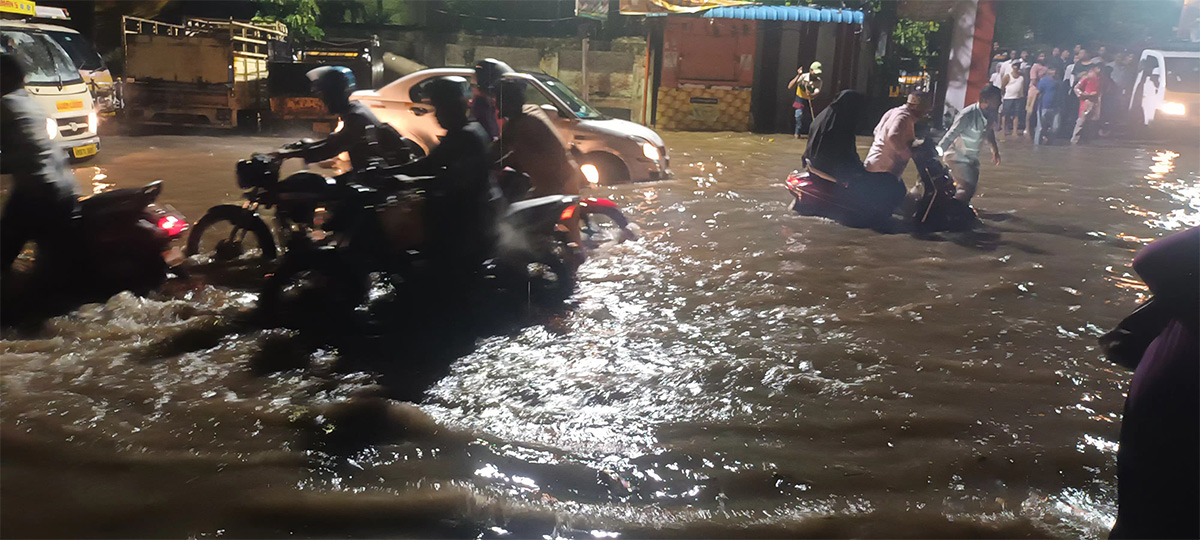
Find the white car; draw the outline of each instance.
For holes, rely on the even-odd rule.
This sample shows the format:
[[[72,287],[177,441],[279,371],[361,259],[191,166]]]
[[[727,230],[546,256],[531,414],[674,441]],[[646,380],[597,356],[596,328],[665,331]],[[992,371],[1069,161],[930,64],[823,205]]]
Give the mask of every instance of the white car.
[[[586,103],[560,81],[545,74],[511,73],[504,77],[524,80],[527,84],[526,97],[527,103],[539,105],[547,112],[565,141],[582,154],[581,167],[589,182],[607,184],[640,181],[663,180],[671,176],[667,151],[660,136],[651,129],[632,122],[606,117]],[[419,71],[401,78],[379,89],[354,92],[351,98],[368,106],[379,119],[393,126],[402,135],[417,142],[427,153],[436,147],[445,132],[436,121],[433,108],[424,91],[430,81],[441,76],[459,76],[474,82],[474,70],[465,68],[437,68]],[[464,87],[464,94],[469,95],[471,89]]]
[[[1142,96],[1131,95],[1131,108],[1137,105],[1140,96],[1143,118],[1146,125],[1160,128],[1183,127],[1193,134],[1200,125],[1200,52],[1147,49],[1142,54],[1140,64],[1143,68],[1136,79],[1142,86]]]

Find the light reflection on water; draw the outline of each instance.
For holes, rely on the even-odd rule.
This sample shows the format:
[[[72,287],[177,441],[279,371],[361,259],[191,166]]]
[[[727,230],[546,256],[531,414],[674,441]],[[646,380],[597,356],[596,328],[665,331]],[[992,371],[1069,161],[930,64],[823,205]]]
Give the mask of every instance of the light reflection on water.
[[[677,180],[596,190],[615,199],[642,230],[640,240],[607,248],[584,265],[574,306],[562,316],[477,343],[431,390],[421,406],[391,403],[396,433],[347,457],[308,447],[306,434],[333,435],[357,428],[331,421],[326,409],[373,382],[370,374],[294,370],[258,378],[243,367],[279,332],[219,330],[223,316],[254,301],[245,294],[208,288],[172,293],[144,301],[123,297],[58,320],[51,338],[2,341],[5,445],[28,444],[32,451],[66,448],[129,468],[121,480],[87,468],[119,493],[132,475],[162,488],[164,500],[194,500],[203,515],[243,516],[191,526],[150,515],[129,537],[165,530],[182,535],[225,529],[245,535],[307,532],[295,523],[324,518],[338,534],[403,535],[407,529],[363,525],[407,507],[421,508],[431,521],[467,522],[470,529],[420,529],[426,536],[643,537],[666,527],[681,536],[851,537],[894,536],[899,529],[932,536],[1104,537],[1113,517],[1116,439],[1128,373],[1100,359],[1094,338],[1117,322],[1147,291],[1128,265],[1136,249],[1200,214],[1195,174],[1181,165],[1196,154],[1104,148],[1006,148],[1003,167],[985,165],[978,205],[996,241],[950,236],[939,242],[847,229],[827,221],[790,215],[781,179],[797,165],[803,144],[747,136],[669,134]],[[145,177],[122,176],[109,164],[78,175],[94,191],[168,178],[164,199],[190,213],[237,196],[229,173],[244,144],[219,154],[230,167],[206,172],[210,149],[189,161],[198,176],[183,179],[135,160]],[[185,329],[213,328],[214,335],[165,354],[152,345]],[[148,462],[183,471],[177,485],[141,468]],[[6,446],[6,485],[23,485],[8,463],[23,464]],[[311,355],[326,367],[340,352],[325,349]],[[278,505],[251,512],[263,492]],[[57,471],[32,466],[43,482]],[[214,474],[242,462],[237,474]]]

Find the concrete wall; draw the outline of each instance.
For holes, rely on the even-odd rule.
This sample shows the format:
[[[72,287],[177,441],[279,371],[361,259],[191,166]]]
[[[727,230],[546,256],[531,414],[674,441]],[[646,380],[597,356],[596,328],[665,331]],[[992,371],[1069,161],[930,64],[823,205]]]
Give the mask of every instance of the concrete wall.
[[[412,30],[393,30],[379,35],[382,50],[405,57],[431,67],[454,66],[471,66],[478,60],[491,57],[504,61],[517,69],[541,72],[554,76],[582,96],[582,43],[581,39],[531,38],[500,36],[480,36],[465,34],[438,34],[433,32]],[[603,112],[618,118],[641,121],[644,94],[646,42],[644,38],[623,38],[611,41],[592,40],[589,44],[588,63],[588,101]]]

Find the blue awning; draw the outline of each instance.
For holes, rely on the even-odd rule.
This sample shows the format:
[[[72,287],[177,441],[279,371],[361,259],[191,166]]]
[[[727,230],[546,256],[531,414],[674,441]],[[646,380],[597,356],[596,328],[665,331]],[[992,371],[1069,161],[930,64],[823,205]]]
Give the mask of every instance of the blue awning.
[[[861,24],[864,18],[863,11],[844,9],[830,9],[800,6],[773,6],[752,5],[748,6],[734,6],[718,7],[704,12],[702,16],[706,18],[722,18],[752,20],[791,21],[799,22],[854,23]]]

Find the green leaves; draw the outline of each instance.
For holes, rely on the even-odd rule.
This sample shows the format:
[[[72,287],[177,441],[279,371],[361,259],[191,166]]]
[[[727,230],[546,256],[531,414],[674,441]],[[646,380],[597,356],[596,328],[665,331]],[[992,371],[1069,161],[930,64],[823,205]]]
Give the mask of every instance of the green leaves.
[[[324,32],[318,25],[318,19],[320,15],[320,8],[316,0],[257,0],[259,10],[253,20],[257,22],[283,22],[288,28],[290,37],[301,39],[320,39],[324,36]]]

